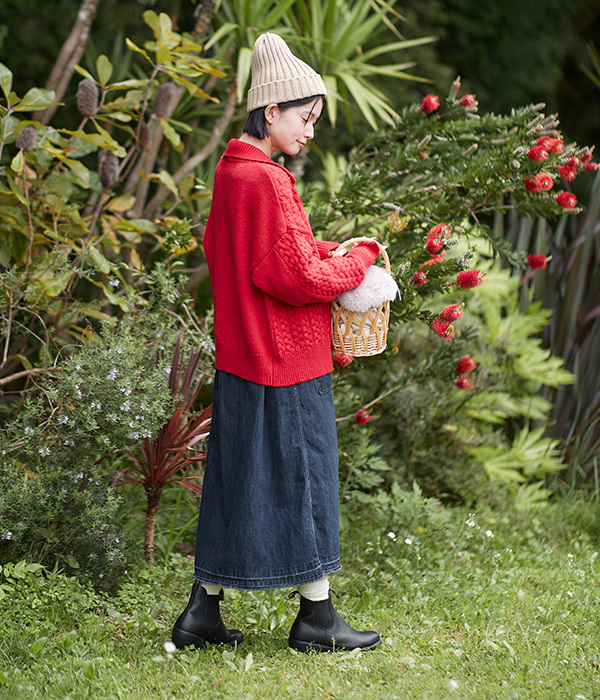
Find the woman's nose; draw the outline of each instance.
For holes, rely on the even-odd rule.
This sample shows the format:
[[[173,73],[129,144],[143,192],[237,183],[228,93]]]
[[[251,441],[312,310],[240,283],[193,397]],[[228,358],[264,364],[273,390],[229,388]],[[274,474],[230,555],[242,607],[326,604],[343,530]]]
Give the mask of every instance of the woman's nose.
[[[313,139],[314,137],[314,124],[310,121],[305,124],[304,134],[303,134],[306,139]]]

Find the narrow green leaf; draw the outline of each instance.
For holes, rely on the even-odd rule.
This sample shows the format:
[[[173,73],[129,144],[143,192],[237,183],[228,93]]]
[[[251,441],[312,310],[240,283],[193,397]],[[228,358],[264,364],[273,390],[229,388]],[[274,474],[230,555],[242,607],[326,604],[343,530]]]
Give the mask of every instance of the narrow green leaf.
[[[100,252],[97,248],[92,245],[90,245],[87,251],[91,262],[94,267],[104,274],[109,274],[111,269],[109,261]]]
[[[85,78],[86,78],[92,81],[92,82],[96,82],[94,76],[86,70],[86,69],[79,65],[75,65],[74,70]]]
[[[107,85],[113,72],[113,67],[110,61],[105,54],[101,54],[98,58],[96,62],[96,67],[100,83],[104,86]]]
[[[340,97],[337,88],[337,80],[335,76],[331,75],[324,75],[323,80],[326,86],[328,92],[327,109],[328,116],[331,124],[335,126],[337,115],[337,104]]]
[[[247,83],[251,67],[251,62],[252,50],[247,47],[241,47],[239,51],[237,69],[237,97],[238,103],[241,103],[245,92],[245,87]]]
[[[239,27],[239,24],[229,23],[225,23],[215,32],[211,36],[204,46],[205,51],[211,48],[215,44],[224,36],[230,35],[233,31]]]
[[[164,170],[159,173],[159,178],[160,182],[164,185],[178,198],[179,195],[177,188],[173,180],[171,175],[165,170]]]
[[[38,88],[31,88],[25,95],[19,103],[14,108],[15,111],[34,111],[47,108],[54,105],[55,93],[56,92]]]
[[[89,180],[90,174],[88,169],[80,162],[76,160],[65,157],[61,155],[57,155],[57,158],[67,166],[75,174],[78,179],[80,184],[85,188],[89,187]]]
[[[143,18],[147,25],[152,29],[156,36],[158,36],[160,29],[160,23],[158,15],[154,11],[148,10],[143,13]]]
[[[139,47],[133,42],[129,38],[125,38],[126,45],[133,51],[142,55],[151,63],[153,63],[147,52]]]
[[[294,4],[295,0],[284,0],[277,5],[270,11],[261,24],[261,29],[269,29],[275,26],[286,13],[290,7]]]
[[[163,131],[164,135],[169,141],[175,149],[179,149],[181,145],[181,140],[180,136],[176,130],[165,120],[161,120],[161,124]]]
[[[339,76],[345,84],[358,106],[366,120],[373,129],[377,129],[377,124],[372,111],[370,103],[370,98],[371,96],[362,84],[352,75],[345,73],[340,73]]]
[[[161,12],[159,17],[160,37],[160,41],[168,42],[171,36],[172,32],[172,23],[171,19],[168,14]]]
[[[23,170],[24,162],[23,151],[20,149],[11,162],[11,169],[15,172],[19,173]]]
[[[111,151],[116,155],[121,158],[126,157],[126,150],[95,120],[94,123],[97,130],[100,136],[102,137],[105,148]]]
[[[2,63],[0,63],[0,88],[4,94],[8,104],[9,98],[12,87],[12,83],[13,77],[12,72]]]

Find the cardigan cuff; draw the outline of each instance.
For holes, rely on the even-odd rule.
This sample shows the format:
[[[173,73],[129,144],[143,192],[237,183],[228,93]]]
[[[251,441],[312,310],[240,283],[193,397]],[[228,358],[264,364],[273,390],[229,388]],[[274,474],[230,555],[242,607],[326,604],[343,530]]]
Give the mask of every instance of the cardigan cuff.
[[[349,251],[348,256],[352,256],[357,257],[368,267],[373,264],[380,252],[379,245],[374,241],[362,241]]]

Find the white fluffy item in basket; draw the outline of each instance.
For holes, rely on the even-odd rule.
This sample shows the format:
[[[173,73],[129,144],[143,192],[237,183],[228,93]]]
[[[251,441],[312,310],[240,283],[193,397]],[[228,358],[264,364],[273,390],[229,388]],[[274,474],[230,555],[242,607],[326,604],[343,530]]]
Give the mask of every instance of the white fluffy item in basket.
[[[364,313],[371,308],[375,308],[387,301],[393,301],[399,294],[399,288],[392,276],[388,274],[386,270],[372,264],[368,269],[362,282],[355,288],[339,295],[338,300],[343,307],[351,311]]]

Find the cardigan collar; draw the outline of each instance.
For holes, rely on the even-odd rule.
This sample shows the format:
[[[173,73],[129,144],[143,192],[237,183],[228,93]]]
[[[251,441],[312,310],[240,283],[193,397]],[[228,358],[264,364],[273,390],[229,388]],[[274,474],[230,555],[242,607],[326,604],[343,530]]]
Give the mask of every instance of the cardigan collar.
[[[274,166],[282,169],[290,178],[295,185],[296,180],[287,168],[274,161],[261,150],[253,145],[234,138],[229,141],[223,156],[224,158],[254,161]]]

